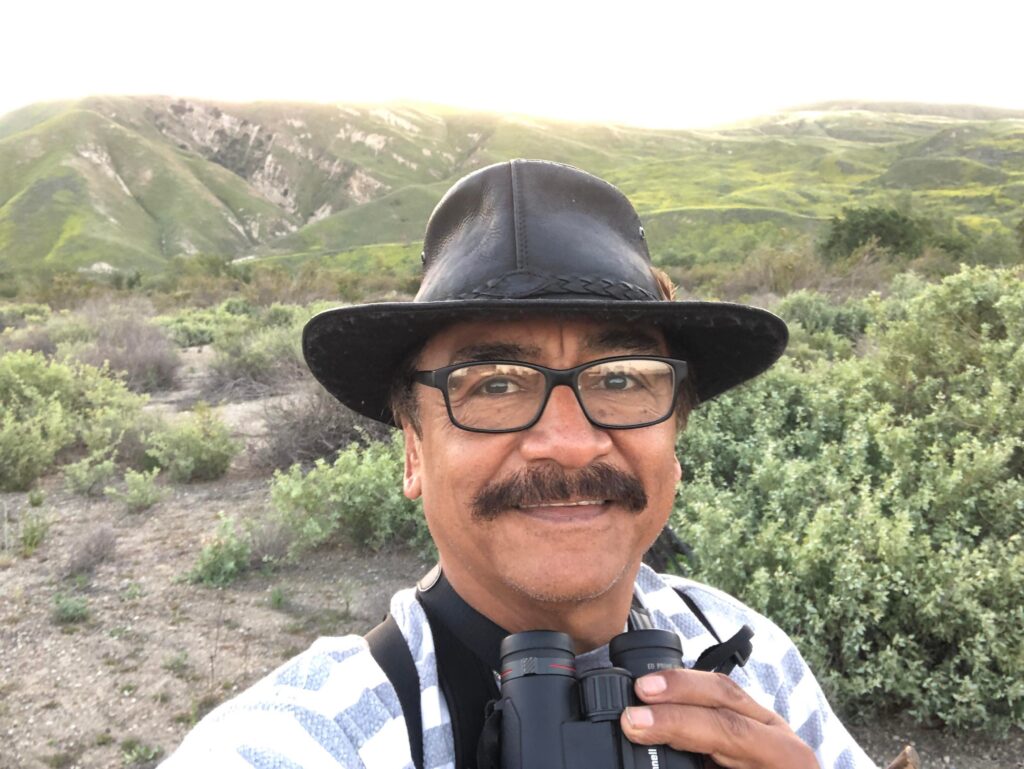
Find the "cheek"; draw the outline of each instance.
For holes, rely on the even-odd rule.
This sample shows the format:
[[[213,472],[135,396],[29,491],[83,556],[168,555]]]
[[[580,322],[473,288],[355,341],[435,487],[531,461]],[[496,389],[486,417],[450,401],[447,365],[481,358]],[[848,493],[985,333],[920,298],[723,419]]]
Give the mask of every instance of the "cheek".
[[[468,507],[484,485],[502,476],[504,459],[510,454],[503,436],[475,434],[452,427],[435,434],[435,438],[424,445],[423,480],[424,505],[429,506],[440,504],[454,508],[449,511],[440,511],[444,515],[462,513],[468,515]]]

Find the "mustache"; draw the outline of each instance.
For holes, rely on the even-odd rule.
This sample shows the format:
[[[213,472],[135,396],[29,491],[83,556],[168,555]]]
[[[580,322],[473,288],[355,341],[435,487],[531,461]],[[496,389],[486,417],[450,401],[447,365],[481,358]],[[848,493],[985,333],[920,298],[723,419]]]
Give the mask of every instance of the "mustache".
[[[508,510],[525,505],[535,505],[547,502],[567,502],[574,498],[611,500],[623,506],[630,512],[638,513],[647,507],[648,499],[642,483],[637,477],[606,463],[599,462],[576,471],[565,471],[550,465],[521,470],[504,479],[492,482],[483,487],[473,500],[473,514],[477,519],[492,520]]]

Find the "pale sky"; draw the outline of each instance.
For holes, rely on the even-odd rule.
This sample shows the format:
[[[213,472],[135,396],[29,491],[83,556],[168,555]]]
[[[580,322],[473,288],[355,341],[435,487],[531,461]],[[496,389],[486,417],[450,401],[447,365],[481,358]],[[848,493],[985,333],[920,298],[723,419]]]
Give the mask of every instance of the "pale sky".
[[[1024,4],[1021,0],[901,1],[714,0],[597,2],[476,1],[364,2],[294,0],[237,2],[197,1],[40,0],[5,4],[0,35],[0,114],[34,102],[102,94],[155,94],[236,101],[379,102],[413,100],[566,119],[674,128],[716,125],[822,100],[858,99],[964,103],[1024,109]]]

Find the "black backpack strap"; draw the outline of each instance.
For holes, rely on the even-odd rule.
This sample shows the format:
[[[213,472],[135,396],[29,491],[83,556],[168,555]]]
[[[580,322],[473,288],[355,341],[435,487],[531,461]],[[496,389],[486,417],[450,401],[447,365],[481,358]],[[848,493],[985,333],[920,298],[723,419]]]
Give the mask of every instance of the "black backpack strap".
[[[406,723],[413,763],[416,769],[424,769],[420,682],[412,655],[394,617],[389,613],[382,622],[365,635],[372,656],[388,677],[396,691]]]
[[[752,645],[750,641],[754,634],[753,630],[747,625],[743,625],[740,630],[727,640],[723,642],[699,606],[682,588],[676,587],[674,589],[690,610],[711,634],[718,643],[704,650],[698,658],[694,666],[696,670],[719,672],[728,675],[737,665],[744,666],[752,651]]]

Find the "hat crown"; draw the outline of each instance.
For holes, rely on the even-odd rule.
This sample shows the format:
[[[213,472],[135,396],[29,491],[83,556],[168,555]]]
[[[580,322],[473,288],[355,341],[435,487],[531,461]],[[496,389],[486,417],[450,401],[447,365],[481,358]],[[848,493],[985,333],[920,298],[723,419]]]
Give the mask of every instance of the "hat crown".
[[[622,193],[611,184],[568,165],[536,160],[514,160],[483,168],[457,182],[438,204],[427,223],[423,256],[425,274],[415,302],[546,298],[550,299],[653,300],[660,298],[639,216]]]

